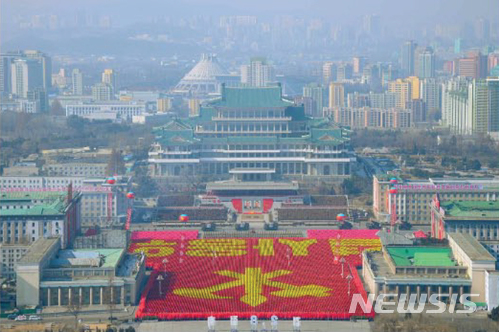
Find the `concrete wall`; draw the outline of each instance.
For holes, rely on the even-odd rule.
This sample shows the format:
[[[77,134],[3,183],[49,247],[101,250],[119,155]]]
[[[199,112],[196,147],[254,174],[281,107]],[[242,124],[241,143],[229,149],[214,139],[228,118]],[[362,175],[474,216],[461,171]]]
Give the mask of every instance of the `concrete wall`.
[[[49,248],[40,256],[38,261],[21,262],[27,257],[22,258],[20,262],[17,264],[16,271],[16,279],[17,283],[16,286],[17,306],[32,305],[38,305],[40,300],[40,283],[42,270],[49,264],[51,259],[61,248],[61,239],[60,237],[55,240],[51,239],[40,239],[37,241],[52,241]],[[33,251],[37,250],[37,244],[36,241],[25,255],[34,255]]]
[[[484,270],[473,270],[473,274],[471,292],[473,294],[479,294],[479,296],[473,297],[471,299],[472,301],[477,302],[486,302],[485,280],[486,271]]]
[[[37,263],[33,263],[33,264],[18,266],[17,271],[17,284],[16,286],[17,306],[34,305],[38,305],[40,296],[39,292],[40,290],[39,286],[40,278],[40,265]]]
[[[73,244],[73,248],[77,249],[81,249],[116,248],[128,248],[127,232],[122,230],[111,230],[109,231],[104,231],[98,235],[90,236],[80,236],[76,238]]]
[[[363,251],[362,256],[362,277],[364,281],[364,283],[367,287],[367,291],[374,294],[377,296],[375,279],[374,278],[374,274],[370,266],[369,262],[367,258],[367,253]]]
[[[499,306],[499,272],[490,272],[486,271],[485,274],[485,300],[488,307],[488,312],[495,308]]]

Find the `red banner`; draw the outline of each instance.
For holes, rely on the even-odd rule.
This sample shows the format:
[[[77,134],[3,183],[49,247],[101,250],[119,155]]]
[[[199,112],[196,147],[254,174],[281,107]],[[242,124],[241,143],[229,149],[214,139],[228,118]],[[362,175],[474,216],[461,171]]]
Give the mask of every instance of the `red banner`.
[[[137,318],[154,317],[161,319],[201,319],[212,315],[218,318],[228,318],[233,314],[245,319],[254,314],[262,318],[268,318],[273,315],[283,318],[301,317],[305,319],[347,319],[353,316],[373,317],[362,313],[359,307],[358,312],[352,314],[348,313],[353,294],[361,294],[365,299],[366,295],[355,268],[360,264],[360,250],[380,250],[379,239],[351,239],[345,238],[327,239],[297,238],[265,239],[251,239],[148,240],[132,243],[130,252],[144,252],[147,256],[147,265],[155,269],[144,292],[137,313]]]

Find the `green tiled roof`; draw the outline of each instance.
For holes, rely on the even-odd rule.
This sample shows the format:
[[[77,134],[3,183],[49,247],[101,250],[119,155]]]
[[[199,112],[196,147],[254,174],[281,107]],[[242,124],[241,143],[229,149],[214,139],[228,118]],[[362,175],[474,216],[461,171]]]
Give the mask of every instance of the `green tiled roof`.
[[[283,99],[281,93],[281,86],[270,86],[268,87],[226,87],[222,94],[222,98],[212,101],[208,105],[221,107],[248,108],[281,107],[293,106],[293,102]]]
[[[27,201],[36,200],[55,199],[59,197],[64,196],[67,194],[65,191],[33,191],[25,192],[19,191],[21,192],[0,192],[0,201]]]
[[[2,209],[0,209],[0,216],[3,217],[28,216],[56,216],[64,214],[65,207],[64,198],[57,198],[52,202],[48,204],[39,204],[29,208]]]
[[[445,216],[468,218],[499,218],[499,201],[445,201],[440,203],[441,207],[445,210]]]
[[[323,119],[312,119],[304,115],[304,107],[294,105],[294,103],[282,98],[281,86],[270,86],[268,87],[224,87],[223,97],[206,103],[201,108],[199,116],[183,120],[175,120],[162,127],[154,128],[154,133],[159,144],[163,146],[186,145],[200,143],[245,143],[307,143],[311,142],[317,145],[337,145],[349,141],[349,131],[339,127],[330,121]],[[279,135],[262,134],[261,136],[240,136],[232,134],[228,137],[220,138],[209,138],[194,132],[195,128],[207,128],[213,123],[213,119],[218,113],[217,107],[226,107],[238,110],[246,108],[271,108],[276,107],[285,108],[285,115],[291,118],[290,125],[291,134],[286,138]],[[309,132],[304,135],[305,130]]]
[[[402,183],[403,181],[404,180],[400,177],[396,175],[390,174],[376,174],[375,176],[378,180],[379,181],[389,181],[393,178],[397,179],[398,184]]]
[[[191,144],[195,141],[194,137],[193,130],[190,124],[179,120],[173,120],[163,126],[154,128],[153,132],[156,136],[158,141],[162,146],[173,145],[187,145]]]
[[[419,247],[387,247],[387,250],[394,262],[396,266],[453,266],[457,265],[451,260],[451,248]]]
[[[104,262],[102,266],[103,268],[110,267],[114,267],[118,264],[119,260],[122,255],[124,251],[124,249],[77,249],[71,251],[76,252],[98,252],[100,256],[104,256]]]
[[[311,121],[311,118],[307,117],[305,114],[304,107],[302,106],[293,106],[286,108],[285,113],[286,116],[291,117],[293,121]]]

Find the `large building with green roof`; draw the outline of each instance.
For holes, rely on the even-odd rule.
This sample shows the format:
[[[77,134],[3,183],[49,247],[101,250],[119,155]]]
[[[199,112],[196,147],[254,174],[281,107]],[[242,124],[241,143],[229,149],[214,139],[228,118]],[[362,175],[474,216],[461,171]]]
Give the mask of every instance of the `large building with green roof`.
[[[56,236],[60,236],[62,247],[65,248],[69,246],[79,231],[81,226],[81,193],[77,192],[73,193],[72,190],[64,191],[41,191],[36,191],[4,192],[0,193],[0,245],[9,244],[29,244],[41,237]]]
[[[81,196],[80,192],[64,191],[40,191],[20,191],[16,192],[4,191],[0,192],[0,274],[7,278],[13,278],[15,274],[14,270],[16,262],[20,259],[32,243],[41,238],[53,237],[60,237],[62,248],[69,247],[81,229]]]
[[[155,128],[154,132],[156,139],[149,154],[149,162],[152,166],[154,177],[168,179],[190,176],[210,176],[215,179],[228,179],[231,173],[244,171],[243,180],[263,180],[262,172],[254,172],[253,170],[267,170],[276,180],[283,177],[300,179],[317,178],[328,180],[342,179],[350,176],[352,163],[356,160],[349,146],[349,131],[323,119],[313,119],[306,117],[302,106],[298,106],[283,97],[281,87],[277,85],[264,87],[222,87],[222,96],[203,105],[198,116],[183,120],[175,120],[162,127]]]
[[[484,241],[499,240],[499,201],[495,200],[486,201],[448,200],[444,200],[436,197],[431,204],[432,216],[432,236],[441,239],[445,238],[447,233],[455,232],[469,234],[480,241]]]

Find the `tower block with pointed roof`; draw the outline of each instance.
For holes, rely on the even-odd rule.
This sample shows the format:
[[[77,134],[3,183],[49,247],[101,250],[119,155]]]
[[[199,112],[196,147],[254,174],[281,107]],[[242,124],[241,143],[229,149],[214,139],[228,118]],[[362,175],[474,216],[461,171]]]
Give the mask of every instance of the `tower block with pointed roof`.
[[[269,174],[276,181],[284,178],[302,180],[319,178],[328,181],[339,181],[350,176],[352,164],[356,159],[349,145],[349,130],[337,126],[325,119],[312,119],[305,116],[304,108],[282,97],[281,85],[263,87],[222,87],[222,97],[202,105],[199,116],[184,120],[175,120],[162,127],[155,128],[156,141],[149,152],[149,163],[153,166],[153,177],[168,179],[190,176],[204,176],[215,180],[229,178],[231,174],[243,174],[247,180],[268,180]]]

